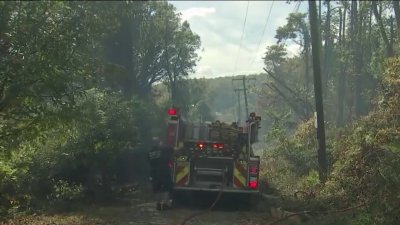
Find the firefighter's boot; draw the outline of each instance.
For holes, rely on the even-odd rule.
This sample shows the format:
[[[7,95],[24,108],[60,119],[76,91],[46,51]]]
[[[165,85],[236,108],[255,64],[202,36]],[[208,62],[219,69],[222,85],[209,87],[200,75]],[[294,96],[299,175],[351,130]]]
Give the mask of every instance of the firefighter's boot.
[[[156,208],[158,211],[162,210],[162,207],[160,202],[157,202],[156,207]]]

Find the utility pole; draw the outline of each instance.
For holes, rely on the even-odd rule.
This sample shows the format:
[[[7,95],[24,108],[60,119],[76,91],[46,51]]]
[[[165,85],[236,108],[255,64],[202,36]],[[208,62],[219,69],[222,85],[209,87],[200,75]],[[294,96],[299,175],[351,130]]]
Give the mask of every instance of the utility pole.
[[[245,102],[246,116],[250,115],[249,114],[248,105],[247,94],[246,81],[251,80],[256,80],[256,78],[247,78],[244,76],[241,78],[234,78],[231,80],[236,81],[242,81],[243,86],[244,98]]]
[[[235,93],[236,91],[238,95],[238,119],[237,123],[240,124],[241,120],[241,113],[242,115],[241,110],[241,106],[240,95],[240,91],[243,91],[243,89],[234,89]]]
[[[246,82],[245,77],[244,75],[242,80],[243,82],[243,87],[244,91],[243,89],[245,102],[246,114],[246,118],[249,114],[248,109],[247,92],[246,87]]]
[[[327,171],[326,146],[325,139],[324,116],[323,106],[322,87],[321,76],[320,53],[320,36],[318,24],[317,9],[315,1],[309,0],[309,15],[311,32],[312,46],[313,67],[314,83],[315,100],[316,108],[316,119],[318,146],[319,177],[321,182],[325,182],[327,177]]]

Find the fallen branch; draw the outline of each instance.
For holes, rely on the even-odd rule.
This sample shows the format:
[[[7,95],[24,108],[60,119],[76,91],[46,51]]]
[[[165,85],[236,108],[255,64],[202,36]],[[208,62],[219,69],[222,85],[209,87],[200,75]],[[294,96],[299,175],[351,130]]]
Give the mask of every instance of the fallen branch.
[[[275,225],[292,217],[296,216],[314,214],[319,215],[323,214],[325,215],[329,214],[340,213],[350,211],[365,206],[365,204],[361,204],[356,206],[342,209],[335,210],[321,211],[306,211],[294,213],[291,214],[274,221],[266,225]]]
[[[304,215],[312,213],[312,211],[305,211],[303,212],[293,213],[284,217],[283,217],[268,224],[269,225],[274,225],[279,223],[290,218],[291,217],[302,215]]]

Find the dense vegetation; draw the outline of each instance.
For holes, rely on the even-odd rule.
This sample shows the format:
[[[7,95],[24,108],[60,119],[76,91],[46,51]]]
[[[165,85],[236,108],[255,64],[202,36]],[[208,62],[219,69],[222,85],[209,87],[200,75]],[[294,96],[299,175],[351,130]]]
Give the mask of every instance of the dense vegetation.
[[[110,198],[115,192],[114,187],[119,184],[147,180],[145,154],[151,136],[164,135],[164,111],[171,105],[177,105],[193,122],[218,119],[230,122],[238,119],[238,100],[231,77],[208,79],[187,79],[199,59],[197,52],[201,45],[199,36],[192,32],[188,23],[182,20],[172,5],[164,1],[151,2],[0,2],[0,215],[61,205],[76,201]],[[302,193],[300,208],[288,206],[291,210],[321,210],[357,207],[357,214],[317,222],[325,224],[398,224],[400,212],[400,69],[399,44],[400,10],[398,1],[321,1],[320,19],[324,102],[329,170],[326,183],[318,179],[317,143],[313,114],[315,110],[312,72],[310,23],[307,14],[293,13],[288,16],[286,24],[276,29],[276,45],[267,46],[264,58],[265,73],[248,76],[258,79],[249,85],[249,109],[262,115],[266,147],[264,152],[262,177],[283,196],[291,198],[295,192]],[[289,40],[300,45],[302,53],[289,58],[286,48]]]
[[[400,155],[399,148],[400,128],[399,124],[400,70],[398,51],[399,3],[395,1],[342,1],[338,3],[323,1],[322,14],[320,10],[320,24],[322,35],[322,62],[325,117],[329,168],[327,182],[321,183],[318,178],[317,142],[313,115],[314,105],[310,64],[310,31],[307,14],[291,13],[287,19],[287,24],[278,28],[276,35],[277,45],[268,46],[264,57],[267,83],[264,89],[264,107],[267,111],[267,115],[275,120],[266,137],[270,147],[264,153],[266,170],[265,177],[285,196],[296,196],[306,201],[301,208],[293,209],[293,205],[286,206],[295,210],[309,209],[319,211],[342,209],[356,207],[357,212],[353,217],[340,216],[322,221],[311,220],[309,224],[399,224],[399,190],[400,172],[399,163]],[[292,39],[304,49],[300,55],[292,58],[287,57],[285,40]]]
[[[198,59],[196,51],[200,46],[199,36],[192,32],[188,23],[182,20],[174,7],[165,1],[159,2],[2,2],[0,4],[0,183],[0,214],[29,209],[37,209],[49,204],[56,204],[91,197],[98,199],[110,197],[112,187],[117,184],[148,179],[143,170],[147,167],[144,153],[152,136],[163,134],[164,112],[171,104],[182,105],[183,100],[175,93],[187,91],[177,85],[193,70]],[[160,105],[152,100],[155,93],[151,87],[158,82],[164,82],[172,96]]]

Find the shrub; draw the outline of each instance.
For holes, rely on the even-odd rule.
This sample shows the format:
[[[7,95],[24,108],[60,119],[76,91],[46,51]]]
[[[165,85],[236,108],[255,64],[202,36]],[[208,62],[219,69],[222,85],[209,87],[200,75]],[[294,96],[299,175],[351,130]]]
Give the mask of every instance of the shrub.
[[[59,180],[57,181],[53,181],[54,183],[51,193],[47,196],[47,200],[53,205],[68,204],[74,202],[83,198],[85,189],[82,184],[74,184],[63,180]]]

